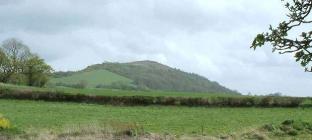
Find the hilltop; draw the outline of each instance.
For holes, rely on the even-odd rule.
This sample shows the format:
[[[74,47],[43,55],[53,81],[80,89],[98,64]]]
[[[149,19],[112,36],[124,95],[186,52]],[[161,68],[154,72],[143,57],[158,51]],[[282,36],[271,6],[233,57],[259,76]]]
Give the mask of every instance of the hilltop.
[[[104,62],[106,63],[92,65],[80,71],[74,72],[55,72],[53,80],[52,78],[51,83],[58,83],[63,82],[63,85],[67,85],[74,84],[78,82],[83,80],[87,83],[87,87],[93,88],[97,87],[110,88],[121,88],[132,89],[130,88],[159,90],[170,91],[193,92],[225,93],[238,93],[225,87],[216,82],[211,81],[204,77],[193,73],[187,73],[175,68],[170,67],[160,63],[152,61],[135,61],[137,62],[121,63],[116,63]]]

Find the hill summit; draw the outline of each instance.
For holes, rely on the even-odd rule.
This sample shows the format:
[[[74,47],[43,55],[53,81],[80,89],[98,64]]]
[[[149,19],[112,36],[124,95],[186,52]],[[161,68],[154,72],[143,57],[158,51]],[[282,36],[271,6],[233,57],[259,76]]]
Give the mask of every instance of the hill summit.
[[[188,92],[199,92],[222,93],[233,93],[237,94],[237,92],[229,89],[217,83],[218,82],[211,81],[204,77],[193,73],[187,73],[175,68],[173,68],[157,62],[148,60],[146,61],[139,61],[124,63],[116,63],[106,62],[101,64],[97,64],[89,66],[85,69],[77,72],[59,72],[55,73],[54,77],[56,77],[51,81],[58,82],[72,82],[82,80],[87,80],[88,86],[93,87],[108,87],[112,87],[109,85],[120,85],[121,84],[131,86],[133,87],[146,88],[154,90],[175,91]]]

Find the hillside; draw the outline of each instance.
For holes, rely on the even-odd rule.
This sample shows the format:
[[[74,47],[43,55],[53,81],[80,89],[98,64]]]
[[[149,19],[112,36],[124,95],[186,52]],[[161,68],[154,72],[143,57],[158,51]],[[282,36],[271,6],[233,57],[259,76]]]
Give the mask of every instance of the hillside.
[[[152,61],[136,61],[138,62],[122,63],[106,63],[98,64],[90,66],[83,70],[76,72],[61,72],[55,73],[54,78],[50,81],[53,83],[62,82],[68,84],[73,84],[82,80],[84,80],[88,83],[88,87],[99,87],[99,85],[104,85],[101,87],[110,87],[110,84],[115,86],[117,82],[118,83],[126,84],[129,86],[135,86],[141,89],[146,89],[171,91],[194,92],[200,92],[223,93],[237,93],[221,85],[216,82],[211,81],[204,77],[191,73],[187,73],[177,69]]]
[[[116,82],[122,82],[128,84],[129,84],[133,81],[127,78],[111,72],[104,69],[99,69],[97,70],[87,71],[71,72],[64,74],[63,75],[58,73],[54,76],[58,78],[51,78],[53,79],[49,82],[51,83],[58,84],[62,84],[62,82],[64,86],[65,84],[69,85],[73,85],[76,84],[80,82],[85,82],[86,86],[89,88],[93,88],[97,86],[98,85],[109,85]]]

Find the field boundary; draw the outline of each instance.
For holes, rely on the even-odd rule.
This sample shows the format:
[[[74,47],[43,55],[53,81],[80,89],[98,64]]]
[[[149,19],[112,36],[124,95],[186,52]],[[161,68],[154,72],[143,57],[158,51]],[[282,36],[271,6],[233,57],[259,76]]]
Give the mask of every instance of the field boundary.
[[[128,106],[146,106],[151,105],[174,106],[178,106],[201,107],[300,107],[307,98],[297,97],[283,97],[263,96],[257,97],[259,96],[221,97],[209,97],[201,98],[179,97],[167,97],[161,96],[157,97],[145,96],[102,96],[96,95],[74,94],[70,94],[59,92],[53,92],[24,90],[4,89],[0,89],[0,99],[6,99],[29,100],[41,101],[64,102],[86,103],[91,104],[111,105]],[[311,106],[310,104],[305,106]]]

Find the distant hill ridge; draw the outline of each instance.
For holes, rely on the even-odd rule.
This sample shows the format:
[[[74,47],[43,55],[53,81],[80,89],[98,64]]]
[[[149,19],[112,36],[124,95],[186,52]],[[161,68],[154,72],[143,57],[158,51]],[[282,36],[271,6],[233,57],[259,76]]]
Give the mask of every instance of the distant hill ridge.
[[[89,66],[87,68],[77,72],[63,72],[60,74],[59,72],[55,73],[53,81],[77,81],[81,75],[81,79],[88,79],[88,82],[92,82],[92,88],[97,84],[108,85],[118,81],[132,86],[143,87],[150,89],[157,90],[173,91],[190,92],[201,92],[224,93],[230,93],[237,94],[237,92],[229,89],[223,86],[216,82],[211,81],[204,77],[193,73],[184,72],[175,68],[172,68],[163,64],[153,61],[145,60],[147,61],[139,61],[124,63],[116,63],[106,62],[101,64],[97,64]],[[102,77],[99,71],[103,72],[103,75],[112,75],[107,77]],[[93,77],[97,77],[97,83],[91,81]],[[110,77],[117,78],[116,80],[109,79]],[[87,74],[89,77],[82,76]],[[105,73],[105,71],[109,72],[110,74]],[[92,75],[92,73],[96,73],[96,75]],[[102,82],[98,80],[102,78]]]

